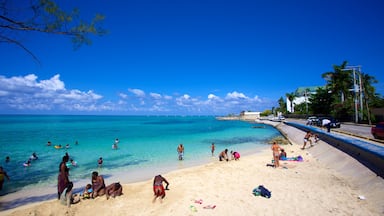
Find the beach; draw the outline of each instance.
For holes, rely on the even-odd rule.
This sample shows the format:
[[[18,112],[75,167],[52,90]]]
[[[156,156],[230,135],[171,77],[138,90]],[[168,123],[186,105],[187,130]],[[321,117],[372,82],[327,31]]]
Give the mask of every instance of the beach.
[[[1,212],[2,215],[79,215],[83,216],[98,215],[383,215],[384,211],[384,181],[354,159],[347,155],[329,146],[321,140],[312,147],[301,151],[304,132],[281,123],[275,123],[277,128],[288,137],[292,145],[281,145],[290,157],[302,155],[303,162],[294,161],[280,161],[281,168],[274,168],[266,165],[271,164],[272,152],[269,148],[257,154],[241,157],[239,161],[220,162],[215,156],[210,163],[194,167],[172,171],[168,173],[154,173],[154,175],[161,174],[168,180],[170,184],[163,201],[157,200],[153,203],[152,179],[123,185],[123,195],[118,197],[107,200],[105,196],[83,201],[68,208],[55,199],[40,203],[27,205]],[[272,192],[271,198],[253,195],[252,190],[260,185],[262,185]]]

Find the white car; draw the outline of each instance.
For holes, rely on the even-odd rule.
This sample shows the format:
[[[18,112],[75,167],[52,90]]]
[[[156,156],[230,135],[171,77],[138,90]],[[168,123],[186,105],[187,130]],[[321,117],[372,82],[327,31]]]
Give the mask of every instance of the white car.
[[[320,120],[315,116],[312,116],[308,117],[307,121],[307,125],[317,125],[317,122]]]

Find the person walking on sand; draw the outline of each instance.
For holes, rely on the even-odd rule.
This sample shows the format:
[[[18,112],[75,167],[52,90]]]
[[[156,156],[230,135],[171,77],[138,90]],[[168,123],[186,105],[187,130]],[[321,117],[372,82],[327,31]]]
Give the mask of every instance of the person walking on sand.
[[[165,190],[170,190],[168,189],[169,183],[165,178],[160,175],[158,175],[154,177],[153,185],[154,197],[153,201],[154,203],[156,199],[160,197],[161,199],[162,200],[165,196]],[[166,186],[164,190],[163,181],[166,185]]]
[[[273,153],[274,165],[275,168],[279,167],[280,149],[281,150],[282,148],[276,143],[278,142],[273,142],[273,144],[271,148]]]
[[[302,148],[300,148],[304,150],[307,143],[308,142],[310,142],[311,147],[312,145],[312,140],[310,139],[312,135],[310,131],[307,131],[306,135],[304,137],[304,143]]]
[[[183,144],[179,144],[179,146],[177,148],[178,156],[179,160],[183,160],[184,151],[184,147]]]
[[[215,146],[215,145],[213,142],[211,145],[211,150],[212,156],[214,156]]]

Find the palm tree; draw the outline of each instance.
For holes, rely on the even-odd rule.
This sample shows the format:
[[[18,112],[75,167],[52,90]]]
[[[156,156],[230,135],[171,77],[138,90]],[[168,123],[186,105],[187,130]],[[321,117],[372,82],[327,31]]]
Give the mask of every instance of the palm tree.
[[[353,112],[353,109],[351,105],[353,102],[353,92],[351,91],[354,85],[353,81],[352,70],[346,69],[348,62],[344,61],[340,66],[336,65],[333,66],[334,71],[322,74],[322,76],[327,82],[326,88],[330,90],[333,98],[333,104],[331,104],[332,111],[336,118],[350,118]]]
[[[371,126],[372,122],[371,121],[371,116],[369,108],[369,101],[375,97],[375,88],[371,85],[374,83],[378,83],[378,82],[374,77],[367,74],[361,73],[362,81],[362,89],[364,97],[363,96],[364,102],[363,102],[366,106],[368,122]]]
[[[287,113],[286,104],[285,99],[284,101],[283,97],[280,97],[278,101],[279,106],[278,110],[279,108],[279,111],[285,114]]]
[[[291,110],[290,108],[291,113],[293,113],[293,100],[295,99],[296,95],[293,91],[292,93],[286,93],[286,96],[287,98],[290,102],[290,106]]]

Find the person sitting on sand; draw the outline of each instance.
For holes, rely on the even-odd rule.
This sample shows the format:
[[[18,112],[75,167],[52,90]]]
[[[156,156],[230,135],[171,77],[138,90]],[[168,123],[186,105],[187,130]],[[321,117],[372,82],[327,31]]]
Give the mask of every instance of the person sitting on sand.
[[[285,149],[281,149],[281,152],[279,156],[279,160],[285,160],[287,157],[287,155],[285,151],[283,150]]]
[[[239,160],[240,156],[241,155],[237,152],[236,151],[232,152],[232,153],[234,160]]]
[[[79,196],[75,194],[74,195],[72,191],[73,187],[73,183],[71,181],[64,190],[62,194],[60,196],[60,203],[69,207],[70,207],[71,204],[75,204],[79,202],[80,200]]]
[[[94,198],[98,196],[101,196],[105,194],[105,185],[103,176],[99,176],[97,171],[94,171],[92,174],[92,188],[93,192],[92,194],[92,198]]]
[[[87,184],[84,189],[83,194],[83,199],[87,199],[91,198],[92,192],[93,192],[92,187],[92,185],[91,184]]]
[[[108,200],[111,195],[114,199],[117,195],[118,196],[122,195],[122,191],[123,189],[120,183],[118,182],[114,183],[113,183],[107,186],[105,191],[106,195],[106,197]]]
[[[220,153],[219,156],[219,161],[223,161],[224,160],[228,161],[229,159],[228,160],[228,156],[227,152],[228,154],[228,149],[226,149]]]
[[[280,152],[279,152],[282,148],[276,143],[278,142],[273,142],[273,144],[271,148],[273,152],[274,166],[275,168],[279,167],[279,160]]]
[[[165,178],[160,175],[158,175],[154,177],[153,185],[154,197],[155,195],[153,202],[159,197],[162,199],[164,198],[166,194],[165,195],[165,190],[168,190],[169,183]],[[166,186],[164,190],[163,181],[164,183],[165,181],[166,185]]]

